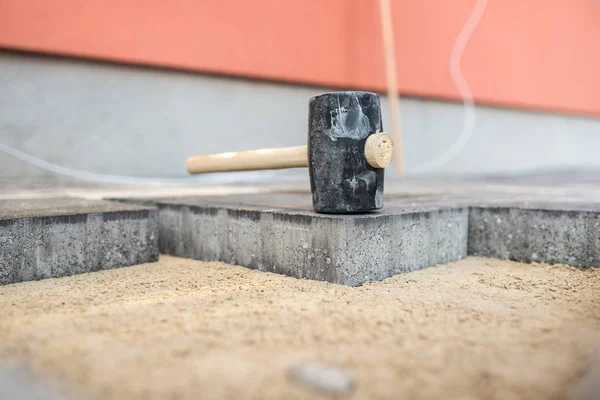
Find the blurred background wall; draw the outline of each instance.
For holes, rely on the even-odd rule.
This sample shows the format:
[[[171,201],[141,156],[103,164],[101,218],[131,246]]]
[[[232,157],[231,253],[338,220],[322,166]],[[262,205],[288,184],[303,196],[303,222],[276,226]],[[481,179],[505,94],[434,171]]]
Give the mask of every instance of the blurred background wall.
[[[57,1],[5,0],[0,3],[0,141],[53,163],[88,171],[145,176],[183,176],[185,159],[189,155],[264,147],[306,144],[308,97],[329,90],[368,90],[382,93],[384,124],[389,126],[378,0],[149,0],[63,0]],[[452,160],[427,172],[434,174],[502,174],[557,169],[600,168],[600,2],[596,0],[560,1],[489,1],[462,55],[461,71],[476,101],[475,127],[465,147]],[[454,143],[463,129],[465,116],[461,98],[449,71],[450,55],[460,33],[479,0],[392,0],[398,83],[407,174],[414,173]],[[0,178],[52,176],[0,153]]]

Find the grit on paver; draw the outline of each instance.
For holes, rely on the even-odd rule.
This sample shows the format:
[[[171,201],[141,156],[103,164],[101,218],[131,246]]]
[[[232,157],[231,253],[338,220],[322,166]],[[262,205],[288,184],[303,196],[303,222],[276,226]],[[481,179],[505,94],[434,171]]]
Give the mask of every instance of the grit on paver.
[[[113,202],[63,198],[0,200],[0,284],[64,276],[155,261],[158,257],[158,214],[156,208]]]
[[[320,392],[289,377],[296,366],[304,362],[345,370],[355,378],[349,399],[564,399],[587,373],[600,342],[600,270],[532,264],[471,257],[460,261],[416,271],[356,287],[293,278],[214,262],[208,263],[162,255],[160,262],[55,279],[0,286],[0,352],[12,361],[26,363],[36,374],[57,380],[69,388],[101,399],[275,399],[326,398]]]

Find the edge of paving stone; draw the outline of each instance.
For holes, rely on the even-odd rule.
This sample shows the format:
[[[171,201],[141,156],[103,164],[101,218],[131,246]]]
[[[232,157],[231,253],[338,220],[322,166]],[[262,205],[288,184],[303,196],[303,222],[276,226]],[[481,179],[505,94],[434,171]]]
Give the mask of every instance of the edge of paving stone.
[[[99,269],[109,269],[123,267],[143,263],[157,261],[159,256],[158,241],[159,232],[158,225],[159,216],[157,207],[106,201],[88,201],[64,197],[62,198],[53,198],[49,203],[47,199],[39,200],[9,201],[0,200],[0,206],[16,206],[21,208],[9,210],[5,208],[0,210],[0,227],[4,227],[10,230],[12,226],[19,226],[32,223],[44,227],[56,224],[88,223],[89,219],[106,223],[131,221],[137,224],[142,224],[150,228],[150,242],[142,248],[135,250],[135,261],[116,262],[108,261],[108,266],[95,268],[73,269],[75,264],[67,263],[58,275],[48,271],[40,276],[36,275],[27,279],[10,277],[5,280],[0,280],[0,285],[32,280],[44,279],[95,271]],[[9,275],[14,275],[16,270],[8,268]],[[86,227],[86,235],[90,232]],[[45,276],[48,272],[52,276]],[[20,254],[24,254],[22,249]]]
[[[413,214],[446,210],[460,210],[470,207],[466,203],[457,201],[439,202],[430,201],[409,204],[403,203],[392,204],[379,210],[362,213],[334,214],[317,213],[311,210],[298,208],[276,207],[248,204],[232,203],[205,198],[206,202],[200,202],[203,196],[191,196],[179,198],[145,198],[141,199],[133,198],[109,198],[105,200],[163,208],[178,209],[182,207],[188,207],[192,210],[207,213],[223,210],[258,212],[274,214],[295,215],[300,215],[313,218],[351,220],[370,219],[376,219],[405,214]]]
[[[556,201],[544,201],[536,199],[511,200],[504,198],[473,202],[469,204],[469,208],[486,209],[490,210],[501,209],[517,209],[552,213],[553,212],[560,212],[565,213],[569,212],[578,213],[591,213],[600,214],[600,202],[596,203],[588,201],[584,199],[575,199],[572,201],[566,201],[563,199]]]
[[[142,218],[148,216],[150,211],[158,209],[151,204],[139,204],[108,200],[89,200],[70,197],[53,197],[55,198],[37,199],[5,200],[0,200],[0,221],[11,220],[25,218],[56,218],[87,215],[92,214],[102,214],[107,216],[116,218],[119,214],[139,214]]]

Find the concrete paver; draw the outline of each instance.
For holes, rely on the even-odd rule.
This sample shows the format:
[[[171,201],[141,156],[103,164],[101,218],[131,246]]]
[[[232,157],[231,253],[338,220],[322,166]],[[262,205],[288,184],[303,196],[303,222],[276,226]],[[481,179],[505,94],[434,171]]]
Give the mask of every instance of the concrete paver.
[[[52,199],[0,200],[0,284],[63,276],[154,261],[158,259],[158,211],[151,207],[104,201],[96,201],[66,198],[50,198]]]
[[[309,193],[281,193],[211,197],[182,197],[144,200],[143,204],[156,205],[159,209],[159,248],[161,253],[207,261],[220,261],[300,278],[314,279],[355,286],[369,281],[380,280],[393,275],[465,258],[467,254],[468,210],[452,202],[439,202],[433,197],[401,197],[389,200],[384,211],[359,214],[318,214],[313,211]]]

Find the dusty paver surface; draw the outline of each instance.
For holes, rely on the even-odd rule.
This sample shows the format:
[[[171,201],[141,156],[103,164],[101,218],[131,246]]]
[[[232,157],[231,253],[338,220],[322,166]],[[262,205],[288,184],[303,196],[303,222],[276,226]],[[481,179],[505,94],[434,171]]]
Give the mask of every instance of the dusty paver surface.
[[[600,343],[600,269],[581,270],[563,266],[534,265],[472,257],[464,260],[402,275],[355,288],[285,277],[218,263],[207,263],[164,256],[157,263],[36,282],[0,286],[0,352],[14,362],[26,363],[34,372],[101,399],[326,398],[319,393],[290,381],[289,370],[300,361],[313,361],[349,370],[356,378],[355,391],[346,398],[433,399],[563,399],[584,373]]]

